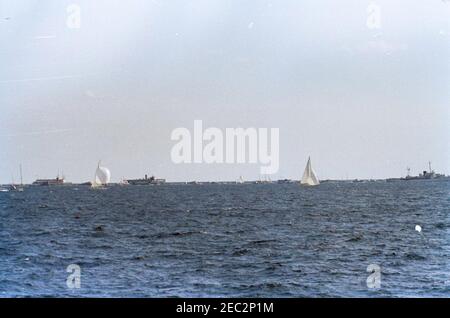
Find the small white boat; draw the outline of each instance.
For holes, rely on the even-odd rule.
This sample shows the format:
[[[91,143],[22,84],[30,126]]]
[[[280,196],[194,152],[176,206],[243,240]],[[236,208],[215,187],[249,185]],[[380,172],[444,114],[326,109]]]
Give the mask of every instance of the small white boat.
[[[303,174],[303,176],[301,180],[301,185],[312,186],[319,185],[320,183],[318,178],[313,169],[312,169],[310,157],[308,157],[307,166],[306,164],[305,170]]]
[[[11,184],[9,190],[9,191],[13,191],[22,192],[24,191],[23,185],[19,186],[15,185],[16,184]]]
[[[119,185],[124,186],[130,185],[130,183],[124,178],[123,177],[119,183]]]

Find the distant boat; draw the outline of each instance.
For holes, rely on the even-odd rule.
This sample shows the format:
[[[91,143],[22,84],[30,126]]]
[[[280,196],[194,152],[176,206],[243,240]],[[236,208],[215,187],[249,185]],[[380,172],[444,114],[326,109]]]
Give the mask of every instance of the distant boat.
[[[401,178],[401,180],[417,180],[436,179],[444,179],[447,177],[443,174],[440,174],[435,172],[432,168],[431,166],[431,162],[429,161],[428,163],[429,171],[424,170],[424,171],[417,176],[410,176],[410,169],[408,166],[407,170],[407,174],[405,178]]]
[[[65,184],[65,180],[64,177],[60,177],[59,175],[54,179],[38,179],[32,183],[32,185],[45,186],[56,186],[63,185]]]
[[[410,169],[411,168],[407,167],[407,173],[406,177],[400,178],[389,178],[385,180],[388,182],[399,181],[420,180],[450,180],[450,176],[446,176],[445,174],[436,173],[432,168],[431,166],[431,162],[429,162],[428,161],[429,171],[424,170],[424,171],[417,176],[411,176],[410,173]]]
[[[20,181],[21,179],[20,185],[16,185],[13,178],[12,182],[9,188],[10,191],[16,191],[20,192],[24,191],[23,182],[22,170],[22,166],[21,165],[19,166],[20,170]]]
[[[241,175],[237,181],[237,182],[235,183],[242,184],[245,182],[243,176]]]
[[[96,170],[94,180],[92,183],[91,187],[94,188],[104,187],[105,186],[110,182],[111,174],[109,169],[105,167],[101,166],[101,161],[99,161],[98,166]]]
[[[123,179],[119,182],[119,185],[123,186],[130,185],[130,183],[125,178],[121,178]]]
[[[318,185],[320,184],[319,180],[314,171],[312,168],[311,163],[310,157],[308,157],[307,166],[306,164],[305,170],[303,174],[303,176],[301,180],[301,185],[312,186]]]
[[[164,179],[158,179],[154,177],[156,176],[152,176],[149,178],[147,174],[143,177],[145,178],[137,179],[131,179],[125,180],[131,185],[156,185],[163,184],[167,181]]]
[[[13,183],[14,184],[9,185],[9,189],[7,190],[12,191],[23,192],[24,190],[24,188],[20,186],[18,186]]]
[[[260,178],[257,182],[256,180],[255,183],[260,184],[267,184],[272,183],[272,181],[270,177],[271,176],[265,175],[264,174],[264,178],[263,180],[261,175]]]

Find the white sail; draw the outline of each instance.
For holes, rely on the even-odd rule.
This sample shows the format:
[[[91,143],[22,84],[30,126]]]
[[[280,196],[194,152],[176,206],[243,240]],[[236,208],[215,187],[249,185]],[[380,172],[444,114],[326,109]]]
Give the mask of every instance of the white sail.
[[[100,161],[96,170],[94,181],[92,185],[94,187],[106,185],[110,182],[111,174],[109,169],[100,165],[101,163]]]
[[[308,160],[301,182],[302,185],[307,185],[311,186],[318,185],[320,184],[319,180],[316,175],[314,171],[311,166],[311,161],[309,157]]]

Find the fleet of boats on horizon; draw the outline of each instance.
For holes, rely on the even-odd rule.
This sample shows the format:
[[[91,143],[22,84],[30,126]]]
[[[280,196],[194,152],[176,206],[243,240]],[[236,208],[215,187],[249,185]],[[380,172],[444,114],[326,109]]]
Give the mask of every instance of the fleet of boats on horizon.
[[[143,178],[133,179],[122,178],[119,183],[111,183],[111,174],[110,170],[99,162],[95,171],[93,180],[79,184],[67,182],[64,177],[59,175],[53,179],[37,179],[31,184],[23,184],[22,167],[20,164],[20,184],[15,184],[14,181],[10,184],[0,186],[0,192],[19,191],[24,191],[25,186],[54,186],[77,185],[89,186],[93,189],[106,189],[107,187],[116,185],[123,186],[138,186],[159,185],[168,183],[171,184],[260,184],[279,184],[298,183],[303,186],[317,186],[321,183],[338,182],[388,182],[418,180],[450,180],[450,177],[443,174],[437,173],[431,168],[431,162],[428,163],[428,169],[416,176],[410,176],[410,168],[407,168],[407,176],[400,178],[376,179],[329,180],[331,179],[321,180],[320,181],[312,167],[310,156],[308,160],[303,174],[301,180],[281,179],[272,181],[268,175],[258,180],[247,181],[241,176],[235,181],[201,181],[179,182],[168,182],[164,179],[153,176],[150,177],[146,174]]]

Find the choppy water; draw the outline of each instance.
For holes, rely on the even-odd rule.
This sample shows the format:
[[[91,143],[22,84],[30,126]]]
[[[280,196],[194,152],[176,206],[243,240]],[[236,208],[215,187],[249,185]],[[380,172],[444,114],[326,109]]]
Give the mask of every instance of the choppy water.
[[[0,193],[0,296],[78,296],[149,297],[181,296],[196,297],[240,296],[297,297],[348,296],[352,297],[403,296],[425,296],[450,297],[450,257],[449,182],[412,181],[388,183],[325,183],[315,188],[302,188],[295,184],[213,185],[178,185],[113,187],[106,190],[92,190],[86,187],[31,187],[22,192]],[[67,268],[71,263],[81,266],[81,289],[70,289],[66,286]],[[373,290],[367,287],[367,268],[371,263],[381,266],[381,289]],[[423,227],[423,236],[414,230],[416,223]]]

